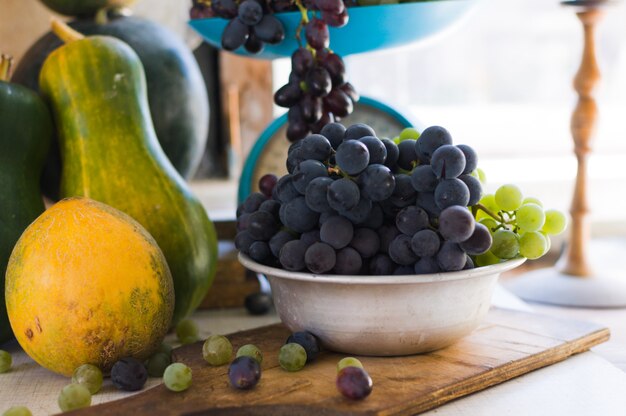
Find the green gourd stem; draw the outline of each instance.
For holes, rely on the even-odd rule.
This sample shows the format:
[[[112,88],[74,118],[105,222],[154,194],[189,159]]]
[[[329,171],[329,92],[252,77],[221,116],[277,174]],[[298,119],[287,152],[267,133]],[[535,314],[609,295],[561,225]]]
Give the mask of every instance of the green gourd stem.
[[[4,81],[8,82],[11,76],[11,74],[12,64],[13,60],[11,56],[5,54],[1,54],[0,59],[0,81]]]
[[[65,43],[70,43],[79,40],[83,39],[85,36],[70,27],[57,18],[52,18],[51,22],[52,32],[56,35]]]

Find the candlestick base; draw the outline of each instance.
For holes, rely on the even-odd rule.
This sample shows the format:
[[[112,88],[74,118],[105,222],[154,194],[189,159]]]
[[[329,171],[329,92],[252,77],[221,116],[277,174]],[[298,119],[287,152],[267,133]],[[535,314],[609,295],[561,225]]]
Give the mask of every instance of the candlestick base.
[[[626,241],[624,239],[592,241],[590,257],[596,263],[595,272],[591,277],[578,277],[565,274],[557,267],[536,270],[516,277],[504,283],[505,288],[509,290],[526,301],[581,308],[626,308],[626,269],[624,256]]]

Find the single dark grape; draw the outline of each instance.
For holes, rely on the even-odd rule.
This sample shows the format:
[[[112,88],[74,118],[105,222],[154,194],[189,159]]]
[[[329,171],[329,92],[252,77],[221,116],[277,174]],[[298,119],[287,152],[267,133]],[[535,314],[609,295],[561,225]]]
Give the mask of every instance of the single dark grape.
[[[252,33],[250,33],[248,38],[244,44],[244,47],[247,52],[254,55],[254,54],[258,54],[262,52],[264,48],[264,43],[254,34],[253,30]]]
[[[354,87],[348,82],[347,82],[340,86],[339,85],[339,89],[340,89],[350,97],[353,102],[355,102],[359,101],[360,97],[358,93]],[[375,134],[371,134],[374,135],[375,137]]]
[[[244,230],[237,233],[235,239],[235,247],[240,251],[245,254],[249,254],[250,247],[255,241],[247,230]]]
[[[393,261],[399,265],[411,265],[415,263],[418,259],[411,247],[411,236],[400,234],[389,244],[389,248],[388,250],[389,256]]]
[[[334,53],[329,52],[323,55],[319,61],[322,66],[326,69],[331,77],[332,85],[337,86],[343,85],[345,82],[345,65],[341,57]]]
[[[272,199],[268,199],[261,204],[258,211],[262,211],[270,213],[274,218],[274,219],[278,221],[279,219],[280,202],[276,200]]]
[[[392,275],[396,267],[396,266],[392,260],[388,255],[384,254],[378,254],[372,258],[369,263],[369,273],[372,275]]]
[[[362,257],[356,250],[351,247],[346,247],[341,249],[336,252],[336,262],[335,267],[333,271],[335,274],[346,275],[354,275],[358,274],[361,270],[363,263]]]
[[[388,199],[392,194],[395,188],[395,177],[388,167],[381,164],[373,164],[368,166],[361,174],[359,177],[359,182],[362,195],[371,200],[372,201],[380,201]],[[344,145],[348,143],[359,143],[356,141],[344,142]]]
[[[420,231],[414,234],[411,241],[411,247],[413,251],[417,256],[422,257],[434,257],[439,250],[440,246],[440,239],[436,232],[429,229],[425,229]]]
[[[395,206],[402,208],[415,204],[417,192],[415,190],[412,185],[412,181],[410,176],[405,174],[395,174],[395,187],[393,192],[390,198],[390,202]]]
[[[283,225],[293,231],[300,233],[308,231],[312,229],[318,224],[319,214],[313,211],[307,206],[304,196],[299,196],[282,205],[279,213],[280,219]]]
[[[256,359],[246,356],[239,356],[230,365],[228,371],[228,375],[231,385],[232,386],[238,389],[251,389],[257,384],[261,377],[261,367]]]
[[[447,208],[442,211],[439,218],[439,232],[445,240],[459,243],[464,241],[471,237],[474,232],[475,226],[476,223],[472,214],[467,208],[456,205]]]
[[[330,142],[324,135],[318,134],[312,134],[303,139],[302,142],[301,155],[306,159],[312,159],[320,161],[324,161],[328,159],[332,151],[332,147]]]
[[[148,377],[147,371],[143,363],[132,357],[127,357],[121,359],[114,364],[111,370],[111,381],[118,389],[126,391],[137,391],[142,389],[145,384]]]
[[[313,18],[306,24],[305,29],[306,40],[308,44],[316,50],[320,50],[328,48],[330,43],[330,39],[329,30],[327,24],[322,20],[317,18]]]
[[[385,138],[381,140],[386,149],[387,156],[384,164],[391,169],[395,168],[399,157],[399,150],[397,145],[389,139]]]
[[[249,224],[250,217],[250,213],[242,213],[237,219],[237,230],[239,231],[243,231],[247,229]]]
[[[429,223],[429,217],[425,210],[416,206],[411,205],[401,210],[396,217],[396,226],[404,235],[412,236],[419,231],[428,227]]]
[[[333,149],[337,149],[342,142],[346,129],[342,124],[338,123],[329,123],[322,128],[320,134],[326,137],[329,141]]]
[[[352,223],[347,219],[341,216],[333,216],[323,223],[320,229],[320,236],[321,240],[336,249],[340,249],[347,246],[353,238],[354,229]]]
[[[264,15],[262,6],[257,2],[253,0],[244,0],[239,4],[238,11],[238,17],[244,24],[249,26],[253,26],[259,23]]]
[[[380,227],[377,231],[379,236],[380,242],[380,251],[384,253],[388,253],[388,249],[389,245],[400,233],[400,232],[395,225],[387,224],[389,225],[384,225]]]
[[[341,215],[348,219],[354,224],[363,224],[368,218],[372,209],[373,204],[371,200],[362,196],[356,206],[349,210],[341,211],[340,212]]]
[[[251,194],[244,200],[243,207],[243,211],[247,213],[252,213],[258,210],[260,205],[268,198],[262,194],[257,192]]]
[[[332,14],[339,14],[345,10],[345,6],[342,0],[315,0],[316,6],[322,11],[328,12]]]
[[[357,140],[346,140],[338,148],[335,156],[337,164],[341,170],[350,175],[357,175],[367,168],[369,163],[370,157],[368,149],[364,144]]]
[[[304,195],[307,187],[312,180],[319,177],[327,177],[328,175],[327,167],[322,163],[317,160],[308,159],[302,162],[296,167],[292,175],[293,179],[293,185],[300,194]],[[304,143],[302,149],[304,151]]]
[[[268,243],[264,241],[256,241],[250,245],[248,256],[253,260],[260,263],[264,263],[268,260],[271,255],[271,252]]]
[[[315,243],[320,242],[321,242],[320,234],[320,230],[316,229],[315,229],[308,231],[300,235],[300,241],[304,242],[307,246],[308,247]]]
[[[465,251],[467,254],[474,255],[480,255],[485,253],[489,250],[491,246],[493,241],[492,236],[488,228],[484,225],[480,223],[476,223],[474,230],[470,238],[466,240],[460,244],[461,249]]]
[[[312,210],[319,213],[329,212],[334,211],[329,204],[327,196],[329,187],[333,182],[332,178],[324,177],[319,177],[312,180],[307,186],[305,194],[305,200],[308,207]]]
[[[358,185],[348,178],[343,178],[332,182],[328,188],[327,199],[330,206],[335,210],[339,211],[352,209],[357,205],[360,199],[360,191]]]
[[[451,135],[445,128],[438,126],[432,126],[425,129],[421,134],[419,139],[416,144],[420,153],[429,158],[430,158],[438,147],[445,145],[450,145],[453,143]]]
[[[274,16],[270,14],[265,14],[262,18],[260,22],[252,28],[253,34],[261,41],[273,45],[277,44],[283,41],[285,37],[285,31],[281,22]]]
[[[482,197],[482,185],[478,179],[470,175],[461,175],[458,179],[462,181],[468,188],[470,196],[467,206],[471,206],[476,205]]]
[[[370,156],[369,164],[384,164],[387,156],[387,151],[385,146],[382,141],[377,138],[373,136],[367,136],[357,139],[364,144],[367,148],[369,152]]]
[[[277,176],[273,174],[266,174],[260,178],[259,183],[259,187],[262,194],[269,198],[272,194],[274,188],[278,180]]]
[[[442,245],[439,252],[437,253],[436,258],[438,264],[442,271],[457,271],[462,270],[466,263],[466,253],[461,249],[457,243],[446,241]]]
[[[291,334],[286,340],[285,344],[294,343],[301,345],[305,349],[307,356],[307,363],[312,361],[316,359],[319,354],[320,350],[319,342],[315,336],[311,333],[307,331],[302,331]]]
[[[274,96],[274,101],[277,105],[282,107],[289,108],[295,105],[299,102],[302,97],[303,93],[301,89],[299,84],[293,83],[288,83],[277,90]]]
[[[309,247],[305,253],[305,264],[309,271],[316,274],[320,274],[325,273],[333,269],[335,265],[336,257],[334,249],[330,245],[323,243],[314,243]]]
[[[293,121],[295,122],[290,121],[288,126],[286,135],[288,140],[292,142],[300,140],[307,136],[311,131],[306,123],[302,120],[303,121]]]
[[[441,181],[437,186],[434,193],[435,202],[441,210],[454,205],[467,206],[470,196],[469,190],[463,181],[456,178],[452,179],[446,179]]]
[[[462,144],[457,146],[463,153],[465,157],[466,163],[465,168],[461,174],[469,174],[476,170],[478,163],[478,158],[476,153],[473,148],[467,145]]]
[[[284,269],[291,271],[299,271],[305,269],[305,253],[307,248],[307,245],[299,240],[293,240],[285,243],[280,250],[279,256],[279,260]]]
[[[314,65],[314,58],[310,50],[300,47],[291,55],[292,71],[295,73],[304,76],[310,68],[311,69]]]
[[[437,273],[441,271],[441,269],[438,264],[435,258],[431,257],[423,257],[415,263],[414,268],[414,272],[417,274],[426,274]]]
[[[371,136],[376,137],[375,131],[369,126],[365,124],[361,123],[357,123],[350,126],[346,129],[344,136],[344,140],[357,140],[363,137]]]
[[[293,184],[293,178],[291,174],[281,177],[277,183],[276,188],[276,196],[281,203],[286,203],[292,200],[300,195],[296,189]]]
[[[418,192],[416,199],[416,206],[420,207],[426,211],[431,216],[438,217],[441,211],[441,208],[439,208],[435,201],[435,197],[433,193],[429,192]]]
[[[300,106],[302,113],[303,119],[308,123],[314,123],[320,120],[323,114],[323,106],[321,98],[310,94],[304,94],[300,101]]]
[[[380,239],[377,233],[373,230],[369,228],[357,228],[354,232],[353,237],[349,245],[355,249],[363,258],[369,258],[375,255],[380,250]]]
[[[342,90],[335,88],[329,92],[329,94],[323,98],[324,107],[327,109],[337,117],[341,118],[347,116],[353,112],[353,101]]]
[[[344,9],[341,13],[337,14],[332,13],[324,11],[323,10],[321,14],[322,20],[332,27],[342,27],[347,24],[349,20],[349,16],[348,11]]]
[[[412,170],[417,159],[417,155],[415,151],[415,145],[416,141],[411,139],[402,141],[398,144],[399,154],[397,165],[400,168],[408,171]]]
[[[276,221],[274,215],[266,211],[258,211],[250,214],[250,221],[247,230],[253,239],[267,241],[279,230],[280,226]]]
[[[349,366],[344,368],[338,373],[336,382],[337,388],[342,395],[353,400],[361,400],[367,397],[372,392],[373,384],[371,378],[363,368]]]
[[[413,171],[411,175],[411,182],[414,189],[418,192],[433,192],[439,182],[433,170],[430,165],[421,165],[416,167]]]
[[[244,304],[247,311],[252,315],[264,315],[269,312],[272,306],[272,299],[270,295],[266,293],[262,292],[258,292],[247,295],[245,299]]]
[[[280,249],[288,242],[297,239],[294,235],[286,231],[280,231],[272,237],[269,241],[270,250],[274,257],[279,258]]]
[[[464,154],[458,147],[451,145],[442,145],[433,152],[431,159],[431,167],[437,178],[451,179],[460,176],[465,168],[466,163]]]
[[[248,38],[250,30],[248,26],[243,23],[240,19],[232,19],[227,25],[224,30],[222,34],[222,41],[221,39],[222,48],[228,51],[233,51],[244,45],[244,44]]]
[[[309,93],[316,97],[323,97],[327,96],[330,92],[332,88],[332,84],[330,76],[327,70],[320,66],[315,66],[306,73],[305,79],[307,90]]]

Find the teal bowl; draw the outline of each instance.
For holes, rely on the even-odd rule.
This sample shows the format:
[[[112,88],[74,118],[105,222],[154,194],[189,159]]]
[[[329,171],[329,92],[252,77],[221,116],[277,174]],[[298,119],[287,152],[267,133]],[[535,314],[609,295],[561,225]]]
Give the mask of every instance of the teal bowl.
[[[386,49],[405,45],[424,40],[449,26],[460,19],[476,4],[478,0],[435,0],[396,4],[353,7],[349,9],[349,23],[341,28],[330,28],[331,49],[341,56]],[[264,51],[256,55],[249,54],[242,47],[234,52],[238,54],[264,59],[273,59],[290,56],[299,47],[295,37],[296,31],[300,23],[301,13],[296,11],[274,14],[285,26],[286,37],[284,41],[277,45],[266,45]],[[189,23],[207,42],[216,47],[221,48],[221,36],[228,20],[220,18],[193,19]]]

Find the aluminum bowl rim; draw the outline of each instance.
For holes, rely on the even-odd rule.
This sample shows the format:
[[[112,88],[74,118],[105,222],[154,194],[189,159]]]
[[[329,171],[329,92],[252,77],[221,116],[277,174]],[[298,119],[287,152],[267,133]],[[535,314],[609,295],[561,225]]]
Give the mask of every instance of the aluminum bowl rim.
[[[306,272],[294,272],[263,265],[256,262],[243,253],[239,253],[238,258],[241,264],[245,267],[255,272],[269,276],[283,279],[321,283],[350,284],[379,285],[414,284],[462,280],[475,278],[498,274],[514,269],[524,263],[527,259],[522,257],[513,259],[497,264],[453,272],[444,272],[431,274],[395,275],[384,275],[380,276],[370,275],[340,275],[305,273]]]

